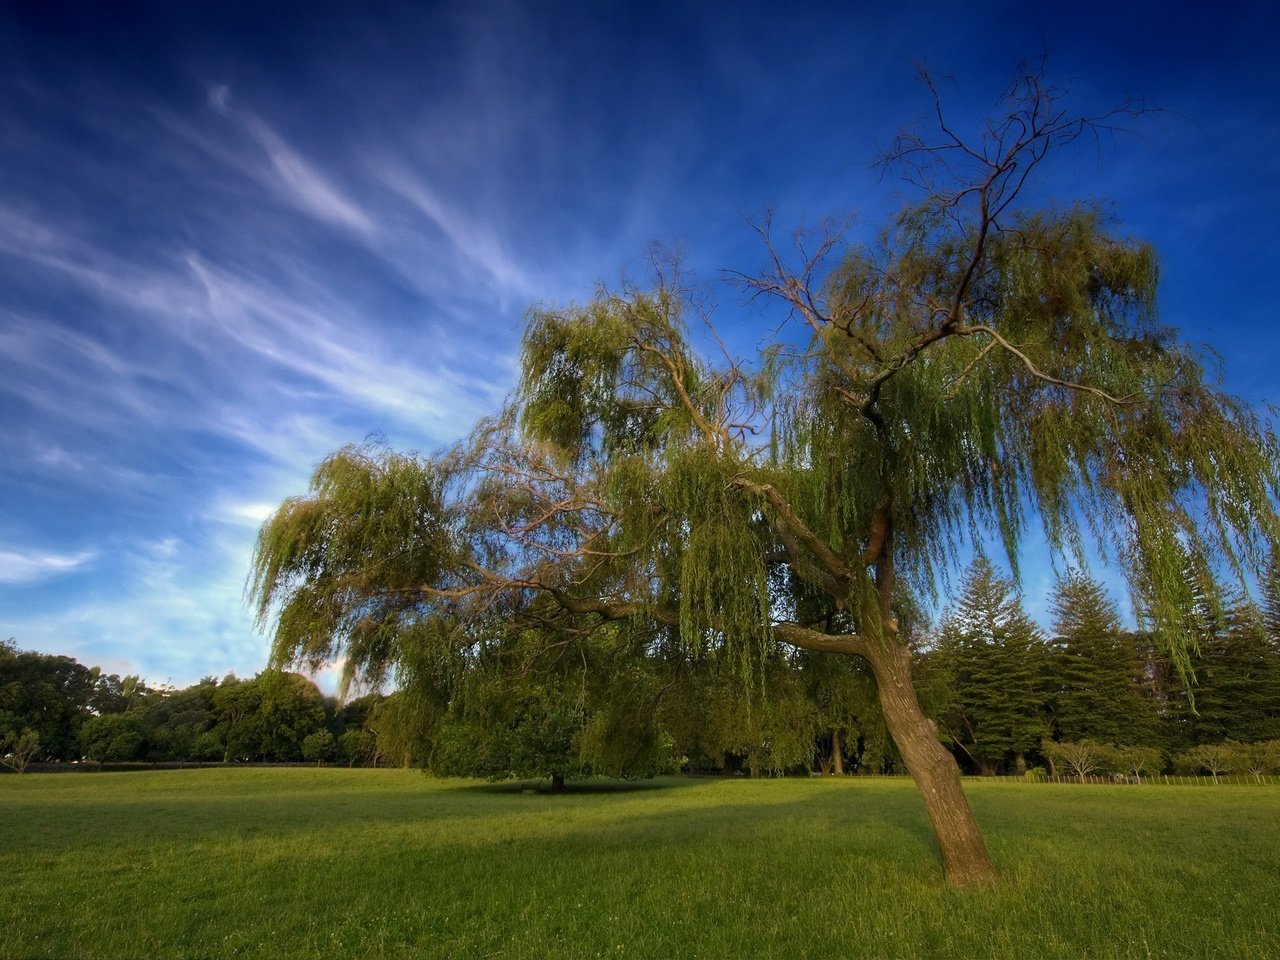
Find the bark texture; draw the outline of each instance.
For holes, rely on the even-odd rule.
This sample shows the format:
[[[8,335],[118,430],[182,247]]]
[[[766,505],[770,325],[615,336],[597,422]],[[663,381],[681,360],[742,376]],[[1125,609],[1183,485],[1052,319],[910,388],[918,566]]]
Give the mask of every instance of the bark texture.
[[[939,845],[944,872],[949,884],[960,887],[995,882],[997,874],[961,784],[960,771],[954,759],[937,738],[935,725],[921,711],[911,679],[911,651],[904,645],[887,642],[881,648],[868,651],[866,656],[876,677],[880,702],[888,728],[921,795]]]

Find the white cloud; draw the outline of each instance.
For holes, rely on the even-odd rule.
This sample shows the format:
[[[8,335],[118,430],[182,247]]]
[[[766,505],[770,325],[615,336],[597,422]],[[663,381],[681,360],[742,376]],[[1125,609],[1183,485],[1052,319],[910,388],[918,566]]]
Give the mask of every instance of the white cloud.
[[[269,517],[278,509],[279,503],[267,502],[223,502],[213,513],[214,517],[230,524],[257,529]]]
[[[170,536],[115,548],[110,571],[99,571],[107,578],[94,589],[69,594],[58,607],[7,617],[7,628],[23,647],[70,655],[86,665],[101,665],[111,670],[139,673],[151,684],[170,683],[184,687],[206,675],[253,676],[266,665],[268,643],[256,632],[243,593],[251,546],[230,527],[223,536],[216,531],[198,530],[187,539]]]
[[[33,456],[36,462],[53,469],[80,472],[84,471],[84,464],[79,458],[57,445],[48,445],[42,444],[37,446]]]
[[[97,555],[92,551],[83,551],[71,554],[37,551],[18,552],[10,551],[0,551],[0,583],[11,585],[27,584],[70,573],[85,565]]]
[[[369,237],[376,232],[374,221],[351,199],[292,147],[269,125],[249,110],[232,106],[229,87],[217,86],[210,90],[209,104],[216,112],[238,124],[264,151],[269,165],[240,163],[243,169],[282,199],[324,221],[352,229]]]
[[[482,271],[488,281],[496,284],[504,296],[533,297],[536,286],[526,272],[506,251],[502,242],[487,225],[449,205],[424,180],[412,176],[402,168],[386,159],[374,164],[374,172],[384,184],[437,227],[466,262]]]
[[[482,410],[493,407],[507,385],[478,374],[468,374],[462,365],[448,363],[459,348],[444,331],[424,332],[420,340],[431,340],[432,356],[427,364],[404,359],[403,343],[379,344],[375,331],[362,326],[362,319],[352,307],[314,291],[285,291],[255,278],[233,274],[193,256],[187,262],[206,292],[209,316],[216,321],[220,330],[244,348],[276,365],[320,382],[336,394],[365,407],[430,430],[430,424],[449,423],[451,436],[458,421],[469,422]],[[504,373],[501,364],[484,367],[488,375]],[[427,353],[424,343],[414,343],[415,352]],[[306,293],[322,299],[308,301]]]
[[[142,546],[157,558],[168,559],[176,558],[184,544],[179,538],[169,536]]]

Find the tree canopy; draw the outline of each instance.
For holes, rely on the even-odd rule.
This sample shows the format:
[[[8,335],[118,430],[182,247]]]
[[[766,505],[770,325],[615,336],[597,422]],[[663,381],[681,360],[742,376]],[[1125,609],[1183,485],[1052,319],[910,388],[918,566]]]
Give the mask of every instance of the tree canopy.
[[[1152,247],[1121,235],[1097,207],[1079,202],[1028,208],[1023,188],[1047,155],[1141,108],[1130,102],[1103,116],[1078,115],[1037,75],[1014,82],[995,116],[968,137],[953,129],[939,103],[933,128],[900,136],[888,159],[919,191],[872,243],[853,243],[834,233],[801,240],[793,257],[760,225],[769,266],[739,279],[746,291],[782,302],[792,318],[754,358],[699,353],[689,327],[700,318],[696,293],[661,265],[649,287],[599,291],[588,303],[531,312],[513,401],[452,450],[424,457],[369,445],[342,449],[319,466],[309,494],[287,500],[261,530],[251,583],[261,620],[275,624],[275,661],[319,664],[343,656],[350,678],[449,673],[492,642],[492,624],[591,631],[612,620],[643,636],[673,632],[687,650],[733,662],[745,682],[758,675],[775,644],[862,657],[875,676],[885,723],[921,792],[953,883],[988,880],[994,871],[960,786],[957,768],[919,707],[911,681],[913,651],[900,630],[904,596],[933,594],[963,544],[991,533],[1016,567],[1019,545],[1036,522],[1055,551],[1077,559],[1089,537],[1116,559],[1176,664],[1188,663],[1186,557],[1203,555],[1236,571],[1259,568],[1280,527],[1274,500],[1280,481],[1276,438],[1253,410],[1220,390],[1201,357],[1155,317],[1156,260]]]

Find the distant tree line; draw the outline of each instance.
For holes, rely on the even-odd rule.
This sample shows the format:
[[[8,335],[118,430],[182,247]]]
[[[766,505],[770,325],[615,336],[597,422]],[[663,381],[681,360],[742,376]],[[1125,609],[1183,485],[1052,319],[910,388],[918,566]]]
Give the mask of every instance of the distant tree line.
[[[420,766],[442,775],[565,779],[585,775],[640,777],[677,771],[751,774],[900,772],[903,765],[885,725],[870,671],[856,659],[780,648],[753,669],[750,682],[730,659],[692,655],[673,630],[639,635],[618,624],[615,628],[555,637],[495,629],[482,654],[455,665],[460,677],[419,677],[392,695],[370,694],[343,704],[299,674],[269,669],[250,679],[208,677],[185,689],[148,688],[137,676],[108,675],[66,657],[19,651],[12,641],[0,645],[0,755],[10,767],[30,760],[323,762]],[[1256,775],[1280,771],[1280,573],[1274,563],[1259,605],[1245,597],[1214,604],[1215,590],[1197,590],[1191,615],[1198,644],[1188,678],[1175,669],[1152,634],[1125,629],[1116,606],[1096,580],[1076,569],[1059,578],[1051,598],[1052,628],[1046,632],[1029,617],[1014,584],[981,555],[967,570],[935,629],[906,622],[900,627],[920,653],[915,681],[922,704],[963,769],[975,774],[1145,777],[1163,772]],[[1203,582],[1205,572],[1188,571],[1189,580]]]
[[[383,698],[374,694],[344,704],[322,694],[312,681],[296,673],[267,670],[250,679],[207,677],[184,689],[149,687],[137,676],[121,677],[81,664],[72,658],[18,650],[13,641],[0,642],[0,756],[8,766],[23,766],[30,761],[243,761],[276,762],[327,761],[360,764],[376,762],[375,736],[370,729],[371,714]]]
[[[1047,634],[1029,618],[1011,581],[999,575],[985,557],[979,557],[971,564],[922,659],[917,681],[923,702],[963,768],[976,774],[1022,773],[1042,764],[1051,773],[1079,776],[1114,774],[1135,778],[1168,770],[1207,774],[1280,772],[1280,573],[1273,562],[1260,606],[1241,593],[1209,589],[1206,570],[1187,570],[1192,602],[1190,630],[1196,642],[1188,678],[1177,672],[1152,633],[1124,629],[1116,606],[1096,580],[1076,569],[1059,578],[1051,599],[1052,627]],[[1210,599],[1221,594],[1232,599],[1220,603]]]

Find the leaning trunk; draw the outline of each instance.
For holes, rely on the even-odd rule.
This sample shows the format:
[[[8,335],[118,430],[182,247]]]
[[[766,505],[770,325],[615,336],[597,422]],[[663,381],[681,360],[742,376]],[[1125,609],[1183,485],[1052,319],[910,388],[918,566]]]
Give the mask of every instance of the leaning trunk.
[[[911,681],[911,652],[906,646],[886,640],[883,647],[867,656],[876,678],[880,702],[888,729],[921,795],[939,845],[944,873],[949,883],[955,886],[964,886],[994,881],[996,872],[962,787],[959,769],[954,759],[937,738],[935,725],[922,712]]]

